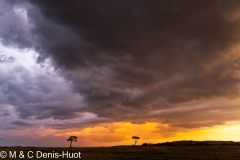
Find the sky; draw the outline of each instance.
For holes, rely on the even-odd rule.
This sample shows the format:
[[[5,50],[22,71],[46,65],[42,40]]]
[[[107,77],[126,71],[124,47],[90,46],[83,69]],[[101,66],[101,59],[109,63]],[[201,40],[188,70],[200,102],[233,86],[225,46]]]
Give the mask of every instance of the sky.
[[[0,0],[0,146],[51,146],[64,147],[69,146],[67,139],[71,136],[78,136],[78,142],[74,142],[72,146],[99,146],[130,145],[134,143],[132,136],[140,136],[138,144],[147,143],[155,143],[180,140],[227,140],[240,141],[240,98],[240,2],[236,0],[229,1],[219,0],[206,1],[198,0],[150,0],[73,0],[69,1],[61,0],[55,1],[43,0],[39,1],[23,0]]]

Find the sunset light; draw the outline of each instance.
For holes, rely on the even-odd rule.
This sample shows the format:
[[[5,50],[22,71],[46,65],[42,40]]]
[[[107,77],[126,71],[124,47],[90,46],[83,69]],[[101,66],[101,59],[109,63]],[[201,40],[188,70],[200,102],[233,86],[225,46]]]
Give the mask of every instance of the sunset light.
[[[16,1],[0,0],[0,147],[12,146],[49,147],[97,147],[126,146],[137,147],[145,143],[146,146],[159,143],[179,141],[229,141],[240,142],[240,15],[240,1],[198,1],[132,0],[67,1],[62,0],[58,1],[43,0],[35,1],[28,0]]]

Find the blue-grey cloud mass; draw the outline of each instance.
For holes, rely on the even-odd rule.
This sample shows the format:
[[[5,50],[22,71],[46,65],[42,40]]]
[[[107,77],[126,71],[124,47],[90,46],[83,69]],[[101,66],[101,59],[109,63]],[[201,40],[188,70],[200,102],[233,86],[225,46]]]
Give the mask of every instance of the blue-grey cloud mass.
[[[45,0],[37,1],[14,1],[0,0],[0,27],[0,130],[13,130],[28,127],[48,127],[61,130],[76,127],[93,126],[105,122],[118,122],[127,121],[139,124],[152,121],[167,124],[173,127],[191,128],[206,127],[223,124],[229,121],[239,121],[238,106],[240,71],[239,37],[240,19],[239,13],[240,5],[239,1],[179,1],[155,0],[151,1],[143,0],[136,1],[130,0],[108,0],[96,1],[92,0],[52,1]]]

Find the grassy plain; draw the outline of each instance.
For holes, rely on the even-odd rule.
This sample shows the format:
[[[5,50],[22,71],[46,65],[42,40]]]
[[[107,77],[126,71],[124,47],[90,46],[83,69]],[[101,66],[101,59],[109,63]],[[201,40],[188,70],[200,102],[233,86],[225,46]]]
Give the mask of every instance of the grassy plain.
[[[141,146],[134,147],[130,146],[126,146],[122,147],[106,147],[72,148],[26,148],[22,147],[16,148],[17,147],[0,148],[0,151],[6,151],[9,155],[9,151],[17,151],[17,157],[22,150],[25,156],[24,158],[12,158],[6,157],[5,160],[22,159],[29,159],[26,155],[28,151],[33,151],[33,155],[35,155],[36,151],[41,151],[47,153],[52,153],[52,152],[61,154],[63,150],[64,151],[73,152],[81,152],[81,159],[86,160],[149,160],[208,160],[240,160],[240,146],[145,146],[147,147]],[[68,158],[38,158],[34,157],[30,159],[35,159],[66,159]],[[79,159],[78,157],[74,159]]]

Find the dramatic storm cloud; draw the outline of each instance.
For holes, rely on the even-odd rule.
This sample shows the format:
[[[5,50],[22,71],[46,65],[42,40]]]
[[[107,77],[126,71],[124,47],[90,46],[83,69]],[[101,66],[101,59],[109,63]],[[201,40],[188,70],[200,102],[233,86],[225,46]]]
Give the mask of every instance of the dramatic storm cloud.
[[[62,130],[75,128],[94,127],[102,124],[128,122],[140,125],[150,122],[159,124],[154,132],[165,135],[182,130],[226,124],[233,121],[239,122],[239,116],[240,48],[240,1],[197,1],[137,0],[103,0],[99,1],[91,0],[51,1],[47,0],[35,1],[7,1],[1,0],[0,25],[0,36],[1,40],[0,55],[0,118],[7,122],[0,129],[13,130],[29,126],[33,128],[44,127],[50,129]],[[172,128],[159,129],[165,125]],[[122,137],[112,137],[118,141]]]

